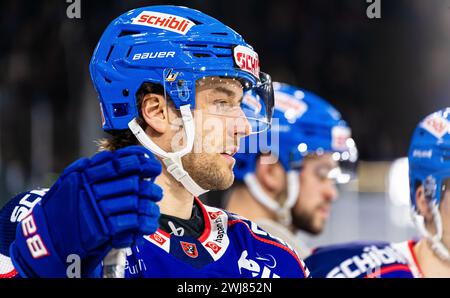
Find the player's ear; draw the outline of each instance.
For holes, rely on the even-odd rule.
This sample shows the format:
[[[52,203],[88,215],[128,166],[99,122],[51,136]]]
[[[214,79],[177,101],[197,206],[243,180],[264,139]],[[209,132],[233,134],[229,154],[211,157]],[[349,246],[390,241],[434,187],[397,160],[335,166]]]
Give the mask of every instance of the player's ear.
[[[429,223],[428,224],[432,222],[432,214],[430,209],[428,200],[425,196],[425,194],[423,186],[422,185],[418,187],[417,187],[415,195],[416,203],[416,207],[419,213],[419,214],[423,216],[425,220],[425,223]]]
[[[143,97],[141,108],[142,116],[146,123],[150,127],[154,130],[159,133],[164,133],[168,128],[169,123],[168,122],[166,103],[165,99],[162,95],[153,93],[148,93]]]

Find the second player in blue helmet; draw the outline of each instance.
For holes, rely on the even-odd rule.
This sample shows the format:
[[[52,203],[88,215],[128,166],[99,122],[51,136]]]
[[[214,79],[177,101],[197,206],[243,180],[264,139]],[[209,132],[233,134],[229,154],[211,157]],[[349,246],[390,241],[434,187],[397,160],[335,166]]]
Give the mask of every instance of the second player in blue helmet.
[[[334,183],[347,183],[354,176],[349,167],[342,168],[343,164],[354,165],[357,160],[357,150],[349,127],[340,114],[332,105],[314,93],[282,83],[274,83],[275,99],[275,107],[271,130],[257,136],[251,136],[242,140],[241,147],[245,147],[245,152],[236,154],[235,176],[238,183],[232,190],[227,201],[227,208],[255,221],[266,229],[282,238],[290,238],[291,242],[305,257],[309,252],[305,244],[299,245],[300,241],[291,233],[298,229],[314,234],[319,234],[323,229],[329,214],[331,204],[338,194]],[[244,102],[253,98],[249,92],[244,98]]]
[[[450,108],[445,108],[429,115],[419,122],[412,136],[408,153],[410,192],[412,218],[421,238],[396,243],[380,242],[349,243],[319,248],[306,261],[310,267],[315,277],[379,277],[383,278],[402,277],[450,277],[450,172]]]
[[[417,244],[422,247],[422,251],[427,255],[427,250],[433,251],[436,256],[447,264],[447,277],[450,276],[450,175],[450,108],[446,108],[431,114],[424,119],[417,127],[413,135],[408,155],[409,168],[410,193],[412,212],[412,217],[417,228],[424,240]]]

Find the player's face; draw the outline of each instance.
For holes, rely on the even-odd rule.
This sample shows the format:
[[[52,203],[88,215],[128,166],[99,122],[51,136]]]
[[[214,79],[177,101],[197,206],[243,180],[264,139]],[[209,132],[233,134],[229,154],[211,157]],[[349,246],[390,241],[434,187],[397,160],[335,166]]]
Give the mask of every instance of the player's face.
[[[330,214],[332,202],[336,199],[338,194],[334,181],[328,177],[328,173],[337,166],[329,153],[321,156],[312,156],[305,159],[303,167],[300,173],[300,188],[299,197],[292,211],[293,219],[293,223],[297,228],[308,232],[312,234],[317,234],[321,233]]]
[[[443,182],[441,190],[442,191],[441,196],[440,211],[442,220],[444,235],[444,242],[448,242],[446,244],[449,248],[450,246],[450,178],[448,178]]]
[[[232,79],[227,79],[213,77],[202,79],[202,83],[196,86],[196,108],[194,112],[194,116],[196,127],[196,132],[193,151],[182,158],[184,167],[195,181],[202,187],[206,189],[226,189],[233,183],[234,177],[232,169],[235,163],[233,156],[238,150],[239,139],[251,133],[251,128],[240,107],[243,95],[243,88],[240,82]]]

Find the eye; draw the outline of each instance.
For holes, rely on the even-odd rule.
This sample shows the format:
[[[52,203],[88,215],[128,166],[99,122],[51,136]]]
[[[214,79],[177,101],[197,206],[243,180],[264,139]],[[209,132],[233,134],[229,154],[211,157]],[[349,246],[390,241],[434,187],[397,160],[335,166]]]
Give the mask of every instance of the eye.
[[[325,180],[329,177],[328,176],[329,171],[328,170],[324,168],[320,168],[317,172],[317,176],[318,176],[320,180]]]
[[[230,107],[230,103],[226,100],[222,99],[219,99],[214,101],[214,104],[217,108],[222,109],[228,108]]]
[[[218,105],[224,105],[229,103],[225,100],[221,99],[217,100],[215,100],[214,103]]]
[[[319,166],[318,168],[317,166],[315,173],[318,178],[323,181],[329,179],[329,175],[332,169],[328,168],[330,167],[323,166]]]

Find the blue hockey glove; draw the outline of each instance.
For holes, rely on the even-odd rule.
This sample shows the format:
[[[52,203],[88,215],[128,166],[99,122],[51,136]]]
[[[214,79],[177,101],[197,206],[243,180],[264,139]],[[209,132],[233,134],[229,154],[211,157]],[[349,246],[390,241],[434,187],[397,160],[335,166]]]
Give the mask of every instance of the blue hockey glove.
[[[83,158],[68,166],[56,182],[28,216],[23,219],[17,229],[16,239],[11,246],[10,253],[14,264],[21,276],[32,277],[66,277],[66,272],[68,257],[75,254],[80,258],[82,275],[87,276],[98,266],[111,248],[125,248],[136,244],[145,235],[153,234],[158,227],[159,209],[156,203],[162,198],[162,189],[154,183],[154,178],[161,174],[161,165],[151,152],[141,146],[132,146],[112,152],[101,152],[95,155],[91,159]]]

